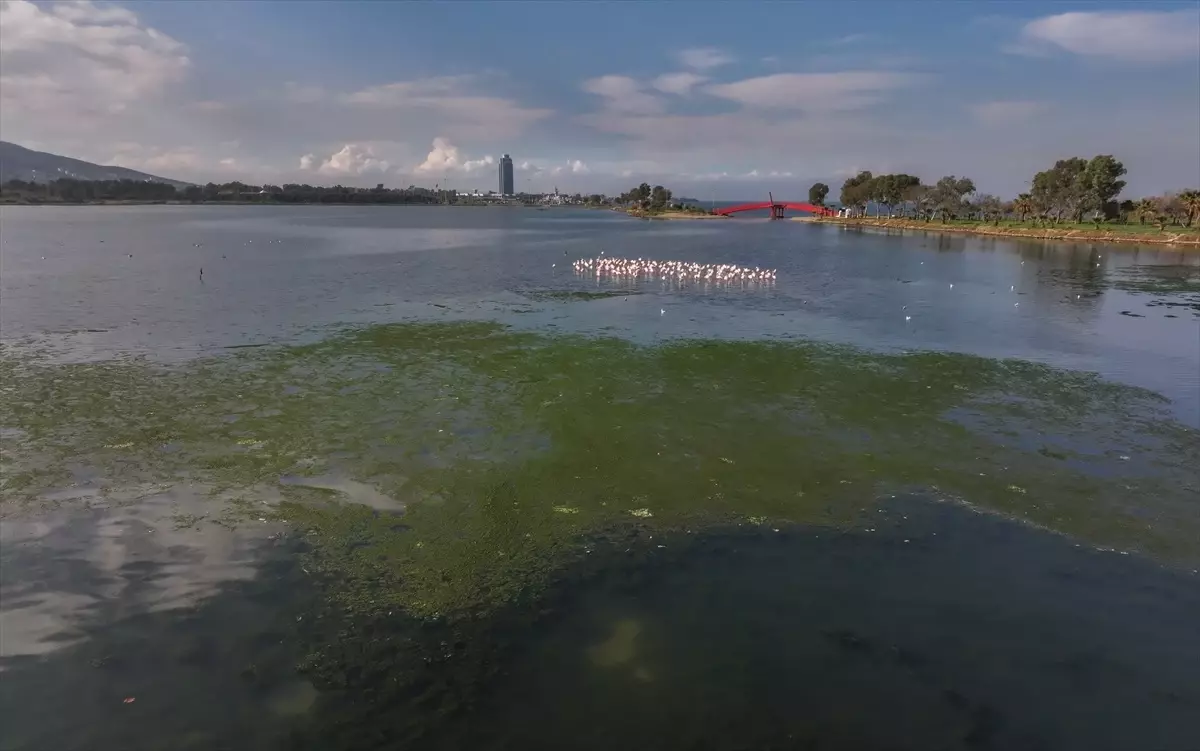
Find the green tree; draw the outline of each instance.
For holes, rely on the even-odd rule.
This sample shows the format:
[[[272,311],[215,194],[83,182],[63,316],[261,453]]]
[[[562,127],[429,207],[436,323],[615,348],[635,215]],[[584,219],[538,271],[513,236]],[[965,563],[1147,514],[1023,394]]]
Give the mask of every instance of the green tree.
[[[1194,189],[1189,189],[1181,192],[1178,197],[1186,212],[1185,226],[1190,228],[1197,217],[1200,216],[1200,190]]]
[[[1083,211],[1101,212],[1106,204],[1114,200],[1125,186],[1126,182],[1120,178],[1128,172],[1123,164],[1110,155],[1096,155],[1088,163],[1084,173],[1085,193],[1076,220],[1081,221]]]
[[[918,183],[904,189],[902,201],[912,207],[913,217],[929,221],[932,214],[932,204],[933,192],[932,187]]]
[[[1022,193],[1012,202],[1012,211],[1018,215],[1021,222],[1025,222],[1028,216],[1034,212],[1036,207],[1034,201],[1029,193]]]
[[[959,178],[952,175],[941,178],[933,188],[931,197],[935,216],[940,215],[943,222],[963,209],[965,196],[975,193],[974,182],[969,178]]]
[[[840,195],[840,203],[844,206],[852,209],[861,214],[870,198],[871,184],[874,178],[870,171],[862,171],[857,175],[846,180],[843,184]]]
[[[1154,219],[1158,218],[1159,210],[1158,201],[1154,198],[1143,198],[1136,203],[1134,213],[1137,215],[1140,225],[1144,225],[1147,218]]]
[[[1057,161],[1052,169],[1037,173],[1032,182],[1031,194],[1040,211],[1053,217],[1056,223],[1067,217],[1081,216],[1087,204],[1090,191],[1089,178],[1087,172],[1089,161],[1075,157]]]
[[[919,178],[905,174],[888,174],[875,177],[871,184],[870,196],[872,201],[887,208],[887,212],[890,218],[895,206],[904,202],[909,189],[920,184]]]
[[[826,198],[829,192],[829,186],[820,182],[816,182],[810,188],[808,194],[809,203],[818,206],[824,206]]]
[[[983,194],[976,197],[972,203],[973,208],[983,222],[992,221],[994,225],[998,225],[1000,219],[1005,212],[1006,207],[1004,202],[996,196],[989,194]]]
[[[660,185],[655,185],[651,192],[649,200],[649,207],[651,210],[660,211],[664,209],[670,201],[671,197],[671,192]]]

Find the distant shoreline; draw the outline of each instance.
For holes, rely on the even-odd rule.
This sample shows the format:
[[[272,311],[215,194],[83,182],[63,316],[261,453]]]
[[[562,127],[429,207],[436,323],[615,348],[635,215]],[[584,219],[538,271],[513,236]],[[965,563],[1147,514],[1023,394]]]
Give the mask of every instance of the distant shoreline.
[[[672,210],[650,213],[637,209],[629,209],[615,208],[614,210],[624,213],[632,217],[650,220],[702,220],[727,219],[727,216],[696,212]]]
[[[516,204],[460,203],[454,204],[425,203],[347,202],[306,201],[281,202],[277,201],[186,201],[182,200],[160,201],[135,200],[59,201],[34,202],[30,201],[0,201],[0,207],[9,206],[44,207],[79,206],[219,206],[223,205],[240,206],[354,206],[358,207],[377,206],[406,208],[411,207],[489,208],[542,209],[582,208],[607,208],[592,206],[551,206]]]
[[[795,217],[792,221],[838,224],[846,226],[909,230],[913,231],[953,233],[1006,238],[1107,243],[1155,244],[1187,247],[1191,249],[1200,249],[1200,232],[1196,229],[1173,232],[1169,230],[1121,231],[1088,229],[1046,228],[999,226],[983,223],[967,225],[944,224],[906,219],[814,217]]]

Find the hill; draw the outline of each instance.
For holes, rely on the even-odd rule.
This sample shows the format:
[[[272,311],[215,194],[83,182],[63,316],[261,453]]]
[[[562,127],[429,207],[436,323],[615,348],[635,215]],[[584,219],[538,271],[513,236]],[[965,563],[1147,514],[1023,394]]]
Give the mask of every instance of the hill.
[[[122,167],[101,165],[55,154],[31,150],[13,143],[0,141],[0,183],[15,179],[43,183],[62,178],[69,178],[88,181],[115,180],[129,180],[165,183],[177,188],[187,188],[189,183],[157,176]]]

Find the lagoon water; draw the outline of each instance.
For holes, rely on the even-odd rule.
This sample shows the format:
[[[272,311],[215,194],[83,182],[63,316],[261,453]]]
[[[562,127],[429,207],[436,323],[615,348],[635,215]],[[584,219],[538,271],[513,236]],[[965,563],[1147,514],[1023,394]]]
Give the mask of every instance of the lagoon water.
[[[1161,247],[1036,243],[759,220],[645,222],[603,211],[365,207],[6,207],[0,210],[0,447],[4,480],[0,537],[0,749],[197,748],[1200,749],[1200,340],[1200,254]],[[576,276],[572,262],[600,255],[776,268],[773,284],[720,286]]]

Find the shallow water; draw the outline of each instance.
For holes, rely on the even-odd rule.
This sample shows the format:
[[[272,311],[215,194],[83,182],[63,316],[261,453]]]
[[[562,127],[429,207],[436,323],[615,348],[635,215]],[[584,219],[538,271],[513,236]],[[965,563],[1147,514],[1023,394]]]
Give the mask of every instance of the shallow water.
[[[1157,247],[1019,242],[951,235],[895,235],[830,226],[750,220],[719,222],[647,222],[603,211],[533,211],[473,208],[315,207],[80,207],[0,207],[3,234],[0,309],[4,341],[58,332],[52,339],[66,357],[85,358],[140,351],[162,361],[221,351],[226,347],[319,336],[327,327],[423,318],[485,317],[539,329],[605,332],[651,342],[673,337],[804,337],[882,349],[938,349],[1029,360],[1084,370],[1164,393],[1176,401],[1184,422],[1200,427],[1200,253]],[[778,268],[776,284],[752,293],[695,286],[667,292],[652,284],[645,295],[598,300],[587,306],[555,306],[537,291],[595,290],[595,280],[575,278],[570,262],[601,254]],[[1160,288],[1182,307],[1155,307]]]
[[[1200,705],[1196,566],[1200,566],[1200,257],[1161,249],[1033,244],[931,235],[893,236],[787,222],[644,223],[606,212],[324,207],[72,207],[2,209],[0,505],[0,748],[613,748],[1187,748]],[[725,287],[577,277],[571,262],[600,254],[778,268],[774,284]]]

